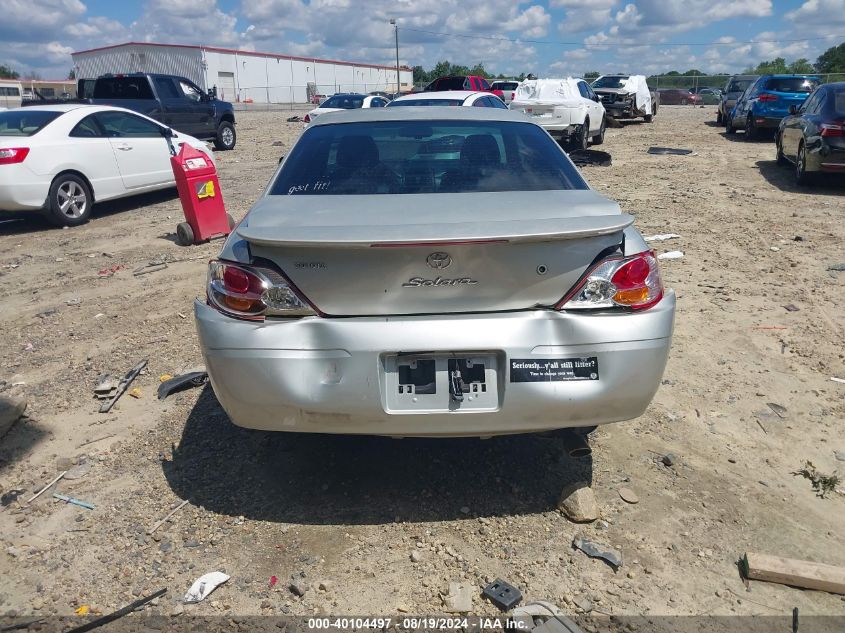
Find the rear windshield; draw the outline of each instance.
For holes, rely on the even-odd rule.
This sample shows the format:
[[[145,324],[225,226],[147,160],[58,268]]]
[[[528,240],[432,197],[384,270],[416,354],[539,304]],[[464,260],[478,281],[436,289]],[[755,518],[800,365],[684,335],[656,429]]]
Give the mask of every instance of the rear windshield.
[[[447,77],[438,79],[427,86],[426,90],[434,90],[438,91],[453,90],[463,90],[465,86],[466,77]]]
[[[801,77],[774,77],[767,80],[766,86],[766,90],[775,92],[796,93],[811,93],[820,83],[818,79]]]
[[[503,90],[504,91],[511,90],[515,90],[518,86],[518,82],[493,82],[493,89]]]
[[[461,106],[464,100],[461,99],[400,99],[389,103],[387,107],[414,106]]]
[[[154,97],[146,76],[139,77],[110,77],[98,78],[94,86],[94,91],[93,98],[98,99],[153,99]]]
[[[319,107],[324,108],[355,109],[363,107],[364,95],[334,95],[321,103]]]
[[[601,77],[590,85],[594,88],[623,88],[623,81],[628,78],[616,77]]]
[[[727,88],[727,92],[744,92],[751,84],[755,80],[749,79],[745,80],[735,80],[731,81]]]
[[[37,133],[47,125],[62,114],[62,112],[54,111],[33,110],[23,109],[0,112],[0,136],[10,136],[25,137],[32,136]]]
[[[270,195],[342,195],[486,192],[587,189],[586,183],[560,148],[542,129],[531,123],[504,121],[433,121],[388,121],[324,125],[317,125],[307,129],[286,160],[271,188]]]

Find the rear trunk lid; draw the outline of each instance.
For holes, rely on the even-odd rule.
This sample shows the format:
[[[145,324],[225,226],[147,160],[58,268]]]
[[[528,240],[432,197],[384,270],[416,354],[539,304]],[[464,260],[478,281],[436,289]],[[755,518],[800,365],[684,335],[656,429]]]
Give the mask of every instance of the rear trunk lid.
[[[502,311],[553,305],[571,288],[599,255],[613,251],[622,241],[622,230],[633,222],[633,217],[621,213],[617,204],[590,190],[502,193],[410,194],[398,196],[264,196],[236,229],[238,236],[250,243],[251,256],[273,261],[325,315],[384,315]]]

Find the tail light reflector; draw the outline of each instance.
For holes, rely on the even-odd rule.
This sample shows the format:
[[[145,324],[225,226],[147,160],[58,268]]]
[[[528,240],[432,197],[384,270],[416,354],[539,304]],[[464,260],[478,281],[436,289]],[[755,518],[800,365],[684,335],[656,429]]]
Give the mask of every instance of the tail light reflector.
[[[27,156],[31,148],[0,148],[0,165],[5,164],[15,164],[23,162]]]
[[[779,96],[769,93],[761,93],[757,99],[758,101],[765,102],[773,102],[779,100]]]
[[[655,254],[649,251],[638,254],[632,257],[608,259],[599,263],[586,273],[581,280],[554,308],[561,310],[578,309],[603,309],[620,307],[635,310],[644,310],[656,305],[663,297],[664,289]]]
[[[840,124],[822,123],[820,126],[821,131],[820,135],[823,137],[845,137],[845,124]]]
[[[209,304],[227,315],[250,320],[262,320],[267,316],[291,317],[316,315],[317,311],[312,306],[286,277],[273,270],[213,259],[209,264],[207,295]]]

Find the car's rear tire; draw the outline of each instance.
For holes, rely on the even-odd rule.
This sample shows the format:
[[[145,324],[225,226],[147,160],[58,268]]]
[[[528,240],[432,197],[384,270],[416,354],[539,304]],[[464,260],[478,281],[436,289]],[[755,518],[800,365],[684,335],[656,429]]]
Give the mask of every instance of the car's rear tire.
[[[185,222],[177,224],[176,236],[177,234],[177,243],[182,246],[189,246],[194,244],[194,234],[192,228],[189,223]]]
[[[777,134],[775,139],[776,149],[776,163],[779,165],[786,165],[788,162],[783,152],[782,141],[782,134]]]
[[[46,210],[46,217],[53,224],[57,226],[78,226],[88,222],[94,200],[91,190],[87,182],[80,175],[73,173],[64,173],[56,177],[51,184],[48,195],[48,202]]]
[[[725,131],[727,135],[733,135],[736,131],[733,125],[733,121],[732,117],[729,113],[725,118]]]
[[[645,123],[651,123],[653,120],[654,114],[648,114],[643,117]]]
[[[606,116],[603,116],[600,128],[599,133],[592,137],[592,143],[595,145],[599,145],[603,144],[605,136],[606,130]]]
[[[795,166],[795,180],[797,185],[804,186],[811,184],[813,179],[813,173],[807,172],[806,165],[806,152],[804,142],[802,141],[799,146]]]
[[[750,141],[756,141],[759,137],[759,133],[753,121],[753,118],[749,115],[747,118],[745,129],[745,140]]]
[[[580,127],[574,138],[571,142],[572,148],[574,150],[587,150],[589,143],[589,118],[586,117],[583,124]]]
[[[234,149],[236,142],[236,134],[234,126],[230,121],[222,121],[218,127],[216,136],[214,140],[215,149],[222,151],[228,151]]]
[[[723,124],[723,116],[721,110],[717,110],[716,119],[717,126]]]

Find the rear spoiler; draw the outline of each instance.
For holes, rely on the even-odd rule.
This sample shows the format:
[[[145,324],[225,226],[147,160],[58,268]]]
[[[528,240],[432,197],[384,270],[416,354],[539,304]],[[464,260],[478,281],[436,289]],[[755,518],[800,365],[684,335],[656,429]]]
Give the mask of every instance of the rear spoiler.
[[[620,232],[633,223],[634,219],[631,215],[623,214],[530,220],[519,219],[479,223],[473,222],[438,224],[358,226],[252,226],[239,225],[236,231],[239,236],[252,244],[275,247],[307,247],[328,246],[345,248],[381,247],[416,245],[421,246],[481,242],[535,242],[578,239],[611,234]]]

